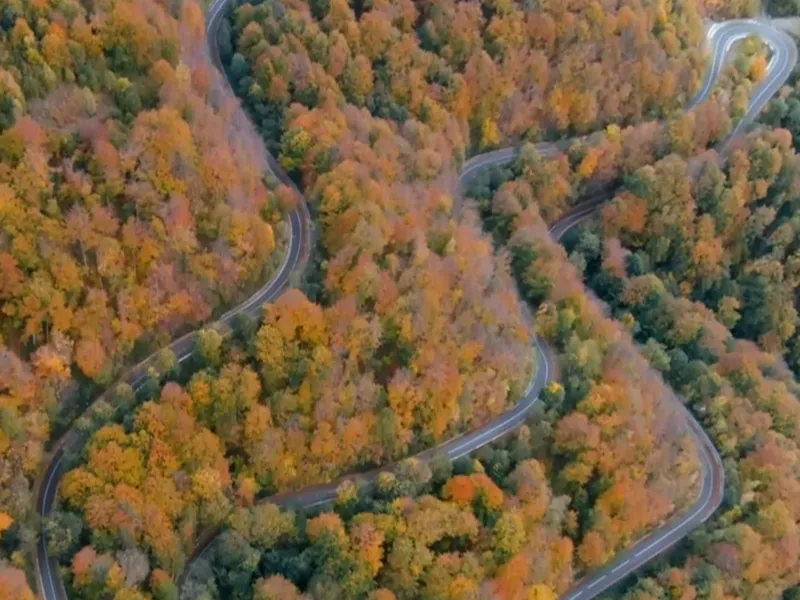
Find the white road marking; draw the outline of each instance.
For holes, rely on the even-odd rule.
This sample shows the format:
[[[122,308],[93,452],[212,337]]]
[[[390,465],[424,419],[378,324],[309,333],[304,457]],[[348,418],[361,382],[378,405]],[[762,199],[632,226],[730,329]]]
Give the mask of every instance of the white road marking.
[[[607,577],[606,575],[603,575],[592,583],[588,585],[586,589],[589,590],[593,589],[595,587],[603,582]]]
[[[611,573],[614,574],[621,570],[622,569],[630,563],[630,559],[628,559],[621,563],[611,570]]]

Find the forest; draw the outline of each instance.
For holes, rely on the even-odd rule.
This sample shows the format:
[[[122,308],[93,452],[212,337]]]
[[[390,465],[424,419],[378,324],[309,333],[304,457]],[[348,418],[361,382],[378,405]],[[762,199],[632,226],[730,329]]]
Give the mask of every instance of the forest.
[[[684,144],[673,145],[674,128],[662,126],[639,161],[627,164],[625,146],[636,141],[635,128],[588,139],[550,162],[525,149],[512,167],[478,181],[472,189],[487,225],[498,243],[512,245],[531,214],[553,215],[580,200],[573,190],[591,188],[580,168],[597,147],[607,161],[608,170],[593,173],[597,179],[622,178],[623,184],[597,218],[569,233],[563,246],[570,263],[641,346],[643,355],[700,418],[724,458],[727,484],[722,509],[707,525],[691,534],[679,551],[656,563],[634,582],[610,596],[634,600],[668,598],[795,598],[798,593],[797,471],[795,466],[800,430],[800,406],[794,354],[797,315],[792,281],[796,227],[793,204],[799,191],[792,115],[796,87],[788,85],[762,115],[763,128],[736,142],[724,164],[713,151],[691,157]],[[533,203],[538,185],[555,177],[561,178],[563,193],[542,206]],[[529,283],[539,289],[538,277]]]
[[[536,444],[531,429],[523,428],[501,449],[482,451],[480,457],[451,463],[444,459],[430,464],[406,462],[397,473],[383,472],[372,490],[349,483],[340,487],[333,509],[311,517],[270,504],[238,509],[229,516],[229,528],[216,543],[208,560],[215,566],[205,572],[222,598],[304,598],[296,583],[315,598],[341,598],[364,597],[386,600],[393,598],[463,598],[480,591],[500,591],[508,598],[524,593],[538,600],[555,599],[555,589],[563,589],[572,579],[573,542],[564,532],[575,526],[568,496],[553,496],[544,464],[532,457]],[[185,593],[204,598],[199,574],[185,587]],[[276,574],[254,579],[254,570]],[[252,591],[243,589],[241,584],[252,581]]]
[[[33,599],[32,554],[41,534],[72,598],[122,600],[324,598],[553,598],[694,500],[699,486],[699,459],[674,392],[701,418],[726,458],[725,509],[666,566],[622,592],[633,598],[688,592],[713,597],[772,598],[796,584],[794,442],[800,357],[793,289],[795,158],[792,141],[800,92],[786,88],[763,116],[769,130],[740,142],[728,167],[702,151],[724,138],[744,112],[753,87],[764,77],[770,52],[756,39],[744,40],[706,103],[684,113],[705,72],[703,18],[754,15],[754,3],[483,0],[274,0],[238,6],[222,21],[218,39],[227,76],[256,130],[222,86],[207,56],[203,8],[190,1],[20,2],[5,7],[0,25],[0,382],[0,597]],[[307,271],[257,318],[236,318],[232,334],[205,324],[270,279],[286,253],[286,215],[299,200],[265,169],[264,146],[275,155],[310,201],[316,242]],[[547,386],[536,412],[516,434],[461,460],[418,461],[414,454],[489,421],[518,403],[537,368],[531,348],[534,332],[550,343],[558,361],[558,382]],[[89,440],[60,482],[57,510],[38,524],[31,491],[49,442],[71,427]],[[526,144],[511,167],[480,175],[463,196],[456,175],[468,156],[500,145],[577,137],[553,160]],[[547,226],[587,194],[620,187],[600,220],[565,239],[566,251],[548,237]],[[269,502],[275,495],[382,467],[373,486],[344,479],[333,506],[307,512]],[[123,369],[160,348],[142,387],[114,383]],[[164,348],[173,337],[200,326],[192,357],[183,361]],[[182,578],[197,541],[218,528],[224,532]],[[104,388],[108,397],[78,416]],[[601,309],[581,279],[611,310]]]
[[[269,3],[238,8],[228,36],[239,51],[225,54],[236,90],[247,89],[246,106],[284,167],[298,177],[311,200],[320,232],[314,262],[300,291],[291,292],[266,309],[261,323],[243,323],[233,342],[210,330],[198,337],[198,359],[177,368],[169,358],[138,398],[143,403],[115,425],[102,414],[80,422],[92,439],[60,488],[62,507],[46,525],[48,550],[63,562],[72,593],[87,598],[170,593],[200,530],[226,521],[237,506],[247,508],[258,497],[330,479],[348,471],[391,462],[489,419],[518,400],[530,374],[530,333],[506,261],[481,232],[476,213],[459,203],[449,176],[469,152],[507,139],[582,131],[609,121],[664,114],[680,105],[697,85],[701,69],[699,17],[691,6],[674,8],[654,34],[645,25],[656,13],[626,8],[597,24],[592,6],[576,5],[568,15],[556,4],[530,14],[523,30],[514,29],[523,20],[517,4],[489,3],[466,19],[488,19],[487,34],[470,41],[450,37],[446,4],[382,3],[358,14],[343,1],[325,6]],[[691,499],[697,476],[695,449],[678,427],[670,428],[666,391],[610,322],[578,319],[582,306],[578,287],[566,297],[556,296],[550,312],[574,315],[550,334],[562,343],[569,384],[552,388],[551,420],[536,437],[562,442],[546,458],[565,467],[558,491],[575,496],[573,534],[577,569],[596,565]],[[613,36],[587,28],[584,39],[596,45],[593,79],[575,79],[561,61],[585,62],[583,42],[553,25],[565,18],[614,30]],[[616,499],[630,488],[650,509],[628,522]],[[626,97],[608,97],[602,77],[610,73],[633,73]],[[627,391],[619,409],[599,409],[617,389]],[[358,80],[360,68],[382,73],[369,90]],[[589,449],[577,442],[587,429],[601,435]],[[506,105],[511,85],[528,90]],[[483,93],[486,82],[501,83],[493,97]],[[528,113],[528,122],[511,122],[505,115]],[[655,64],[665,77],[647,79]]]
[[[619,124],[664,115],[685,105],[704,73],[702,22],[693,2],[674,2],[663,8],[635,3],[604,9],[590,2],[542,1],[532,10],[528,3],[509,0],[484,0],[480,2],[381,0],[353,8],[344,0],[291,1],[279,3],[243,4],[220,32],[220,48],[235,90],[241,96],[271,149],[281,152],[286,169],[300,168],[308,181],[329,165],[329,150],[321,115],[333,104],[367,109],[371,115],[408,127],[414,122],[442,138],[455,158],[510,140],[588,132],[612,121]],[[433,178],[443,161],[430,153],[417,151],[432,172],[416,172],[420,178]],[[318,142],[313,150],[303,147],[305,133]]]
[[[264,178],[262,146],[234,101],[226,101],[203,54],[205,39],[203,11],[194,2],[168,7],[155,2],[84,3],[68,1],[6,3],[0,30],[0,331],[0,597],[30,598],[23,573],[40,530],[33,513],[32,484],[41,467],[48,438],[61,434],[97,393],[112,382],[123,369],[257,288],[282,259],[285,234],[283,207],[275,183]]]
[[[590,303],[563,250],[548,238],[532,204],[529,219],[509,246],[511,269],[523,282],[521,292],[537,309],[537,330],[557,348],[560,380],[544,390],[544,405],[511,440],[485,448],[474,457],[452,463],[442,456],[428,465],[411,460],[402,462],[395,471],[380,473],[374,486],[345,481],[340,485],[334,510],[315,514],[284,510],[267,502],[235,510],[227,520],[228,529],[193,567],[182,592],[187,597],[212,598],[474,598],[478,594],[497,594],[505,598],[557,598],[583,573],[606,562],[619,550],[695,498],[699,471],[695,446],[673,404],[665,400],[670,392],[634,349],[630,336]],[[432,537],[414,534],[420,518]],[[472,513],[454,517],[453,509],[467,505]],[[520,487],[521,472],[537,480]],[[369,538],[360,528],[369,522]]]
[[[722,169],[712,157],[691,167],[673,155],[634,173],[595,227],[579,234],[599,240],[602,256],[584,256],[588,280],[644,344],[650,361],[701,415],[725,459],[727,480],[725,502],[720,513],[706,529],[691,536],[684,561],[679,556],[662,572],[641,581],[626,597],[638,598],[641,591],[656,595],[666,586],[676,594],[707,592],[745,598],[793,597],[798,591],[796,573],[800,548],[797,529],[796,491],[798,475],[791,457],[797,453],[800,428],[797,381],[786,366],[797,372],[793,339],[796,315],[792,290],[794,219],[791,203],[798,190],[797,170],[799,163],[788,131],[781,129],[767,129],[745,139]],[[665,233],[660,250],[634,241],[640,225],[642,233],[652,227]],[[634,223],[618,217],[621,203],[642,202]],[[682,282],[666,274],[663,265],[670,261],[686,261],[675,273],[685,273]],[[665,191],[649,194],[648,182]],[[773,121],[776,110],[773,106],[764,120]]]

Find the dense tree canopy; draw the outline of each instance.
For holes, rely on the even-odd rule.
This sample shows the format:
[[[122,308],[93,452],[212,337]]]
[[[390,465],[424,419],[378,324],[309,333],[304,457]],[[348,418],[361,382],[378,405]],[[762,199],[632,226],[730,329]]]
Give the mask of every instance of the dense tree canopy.
[[[183,325],[207,318],[214,308],[237,297],[241,288],[260,282],[276,246],[277,197],[264,185],[257,155],[245,136],[232,137],[233,116],[211,105],[212,88],[208,66],[191,64],[191,50],[203,39],[189,39],[185,49],[187,63],[182,61],[179,34],[190,35],[188,18],[199,9],[193,4],[185,5],[186,18],[181,26],[158,5],[119,3],[106,15],[105,9],[88,11],[77,4],[58,8],[21,5],[10,32],[5,81],[19,83],[29,112],[7,115],[8,125],[0,136],[3,181],[0,223],[2,230],[2,325],[7,344],[32,357],[33,365],[60,357],[67,376],[73,364],[81,377],[107,384],[119,363],[143,336],[162,340]],[[42,10],[52,21],[38,34],[28,26]],[[65,339],[60,353],[57,348],[59,336]]]
[[[579,567],[597,567],[674,509],[691,500],[697,475],[696,450],[670,392],[636,351],[627,332],[608,319],[582,288],[578,273],[570,262],[577,262],[549,238],[529,177],[533,171],[553,173],[541,158],[524,150],[508,171],[491,175],[488,183],[477,180],[474,189],[479,196],[494,191],[490,207],[485,213],[485,225],[510,254],[511,267],[524,297],[537,308],[537,328],[559,351],[559,384],[548,390],[545,397],[552,403],[554,414],[550,444],[553,459],[560,467],[553,485],[569,494],[578,519],[579,533],[574,536]],[[597,239],[581,238],[588,250],[599,246]],[[519,178],[504,182],[515,173],[521,173]]]
[[[43,525],[48,549],[64,565],[71,594],[90,599],[138,600],[175,598],[175,580],[202,529],[228,523],[220,565],[231,579],[211,585],[257,598],[312,597],[455,597],[488,588],[509,597],[550,598],[568,586],[573,570],[595,567],[691,499],[698,473],[693,445],[668,409],[667,390],[637,356],[629,338],[587,302],[564,254],[546,240],[544,226],[585,190],[617,180],[673,150],[687,156],[727,133],[764,68],[765,50],[749,41],[710,101],[686,116],[674,113],[696,90],[702,70],[702,24],[694,2],[426,1],[270,0],[238,7],[221,28],[219,42],[230,79],[268,145],[303,189],[314,210],[317,249],[301,287],[268,306],[259,322],[239,321],[231,338],[212,328],[201,331],[189,362],[162,351],[141,388],[118,387],[74,424],[91,439],[60,486],[58,511]],[[197,3],[147,0],[16,3],[4,10],[0,34],[0,359],[0,590],[22,594],[19,568],[32,541],[29,482],[37,472],[53,414],[58,428],[120,372],[127,359],[141,358],[263,282],[282,257],[282,212],[298,201],[291,190],[264,177],[262,154],[235,102],[222,95],[205,56],[203,14]],[[529,329],[511,275],[536,312],[536,327],[557,347],[563,382],[546,389],[547,409],[513,462],[506,447],[455,476],[427,482],[423,465],[409,466],[379,501],[365,497],[312,520],[252,505],[257,497],[329,480],[343,473],[389,463],[488,421],[518,401],[532,372]],[[608,125],[605,130],[551,163],[526,150],[514,183],[492,174],[474,194],[494,238],[508,249],[499,256],[453,182],[467,154],[503,143],[586,132]],[[664,125],[627,126],[645,117],[669,117]],[[587,258],[600,241],[585,239]]]
[[[222,43],[235,87],[244,98],[258,124],[273,143],[287,130],[282,142],[285,164],[292,168],[303,151],[302,133],[283,108],[294,101],[311,109],[342,101],[367,109],[376,116],[402,123],[412,118],[444,136],[458,155],[469,149],[491,147],[505,139],[534,138],[548,131],[584,132],[600,125],[662,114],[685,104],[704,72],[701,58],[702,26],[693,2],[601,4],[583,1],[503,2],[488,0],[470,2],[393,0],[349,4],[344,0],[308,3],[295,0],[278,3],[245,4],[237,10],[231,26],[222,30]]]
[[[379,3],[365,7],[335,2],[315,4],[269,2],[237,10],[232,28],[224,26],[219,40],[236,90],[244,95],[253,117],[285,167],[301,178],[319,224],[318,258],[301,292],[290,292],[266,309],[261,325],[247,325],[235,341],[222,343],[211,331],[198,337],[198,356],[159,391],[155,382],[144,395],[150,400],[123,424],[100,428],[84,452],[84,463],[66,477],[60,491],[65,510],[55,518],[76,522],[75,540],[48,540],[70,566],[72,588],[87,596],[115,592],[123,551],[138,545],[159,573],[177,574],[201,527],[223,521],[230,505],[248,505],[256,494],[302,487],[360,467],[383,464],[486,421],[519,398],[530,373],[529,334],[503,261],[480,232],[473,214],[455,202],[448,177],[471,149],[551,130],[585,130],[598,123],[658,114],[681,104],[698,84],[700,25],[691,5],[676,5],[660,16],[650,8],[626,8],[603,19],[590,5],[549,5],[523,15],[523,5]],[[551,434],[559,450],[551,459],[572,467],[558,485],[576,496],[580,565],[596,565],[688,499],[695,471],[691,445],[682,436],[652,435],[660,389],[641,364],[629,374],[617,333],[600,342],[593,327],[575,319],[561,334],[574,375],[552,418],[570,414]],[[619,434],[588,450],[571,439],[607,411],[589,407],[617,388],[627,390],[618,415]],[[611,498],[628,490],[651,509],[627,526],[599,515],[621,513]],[[638,439],[622,453],[624,425],[645,416]],[[156,593],[161,576],[141,577],[133,587]],[[603,83],[612,72],[623,79],[624,98]],[[267,597],[285,584],[275,580],[259,584],[258,593]],[[561,18],[580,25],[580,37],[554,26]],[[660,470],[666,478],[645,484],[642,474]],[[124,477],[112,467],[124,459],[132,462]],[[150,516],[158,526],[152,533],[140,524]],[[117,519],[107,511],[116,506],[129,516]],[[182,445],[193,436],[204,441],[189,449]],[[654,32],[645,25],[657,17],[661,24]],[[587,67],[586,77],[576,77],[576,66]],[[564,393],[558,385],[549,392],[557,399]],[[169,432],[172,422],[180,425],[180,436]],[[103,462],[112,449],[119,461]],[[162,461],[151,475],[150,460]],[[592,480],[589,494],[579,491]]]
[[[638,171],[629,178],[626,188],[604,212],[604,235],[618,239],[648,270],[656,271],[673,293],[702,303],[716,312],[718,319],[738,337],[756,341],[765,351],[782,353],[795,373],[800,372],[797,329],[796,287],[800,283],[794,275],[795,232],[794,201],[799,188],[796,176],[798,161],[786,131],[776,130],[732,151],[728,168],[722,170],[712,157],[698,162],[694,178],[688,164],[673,155]]]
[[[798,554],[797,457],[800,428],[800,387],[779,354],[796,370],[793,348],[797,315],[792,269],[796,157],[788,131],[777,129],[752,134],[734,146],[724,167],[712,153],[687,162],[675,153],[629,173],[623,186],[596,222],[569,235],[566,246],[570,262],[583,272],[594,290],[643,347],[646,358],[699,415],[723,456],[727,476],[723,510],[706,528],[693,535],[669,567],[639,581],[625,594],[626,598],[710,597],[716,598],[790,598],[797,584]],[[523,217],[509,209],[508,195],[528,185],[529,175],[506,182],[486,209],[489,220],[508,228],[508,220],[518,224]],[[774,119],[779,110],[772,106],[765,119]],[[532,281],[536,291],[542,288],[541,277]],[[525,172],[517,166],[507,176]]]
[[[450,465],[446,460],[435,463],[432,469],[409,461],[398,473],[381,473],[374,487],[358,487],[351,482],[341,485],[334,508],[311,517],[269,504],[235,510],[229,518],[230,529],[223,534],[199,563],[193,566],[192,576],[182,591],[185,596],[216,598],[288,598],[353,599],[426,598],[447,600],[474,598],[478,594],[498,594],[505,598],[555,599],[572,581],[573,542],[563,532],[574,518],[567,496],[555,496],[550,488],[545,464],[532,457],[531,431],[524,428],[505,446],[482,452],[480,457]]]
[[[169,340],[173,334],[208,318],[216,308],[238,299],[262,282],[282,256],[282,202],[266,182],[257,137],[245,128],[244,114],[220,93],[202,52],[204,38],[202,10],[192,1],[171,8],[148,0],[111,3],[69,2],[14,2],[4,7],[0,37],[0,327],[0,585],[15,590],[19,579],[5,558],[22,567],[36,535],[30,521],[30,484],[39,469],[45,441],[101,388],[111,382],[129,358],[138,359]],[[26,596],[4,589],[0,596],[19,598]]]

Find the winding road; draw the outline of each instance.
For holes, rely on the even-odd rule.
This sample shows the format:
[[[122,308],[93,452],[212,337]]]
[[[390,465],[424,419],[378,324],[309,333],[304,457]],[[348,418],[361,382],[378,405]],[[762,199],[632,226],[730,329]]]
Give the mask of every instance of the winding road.
[[[698,446],[702,470],[702,484],[699,496],[689,509],[673,517],[602,568],[578,581],[564,596],[565,600],[587,600],[598,595],[673,545],[711,516],[721,503],[724,484],[724,471],[720,456],[700,425],[679,402]],[[687,107],[693,107],[708,98],[735,42],[749,35],[757,35],[769,45],[772,54],[765,77],[753,92],[748,111],[719,150],[724,153],[728,142],[754,120],[770,98],[788,78],[797,61],[797,49],[793,40],[785,33],[772,27],[767,20],[738,20],[711,24],[707,30],[707,41],[712,57],[703,85]],[[466,455],[516,429],[524,423],[544,386],[555,377],[554,360],[549,349],[536,339],[534,349],[539,367],[522,399],[515,407],[484,426],[419,455],[421,459],[443,454],[453,459]],[[220,317],[215,325],[223,331],[229,331],[232,320],[239,314],[258,315],[263,305],[276,299],[289,284],[292,273],[302,271],[309,254],[311,218],[305,199],[288,216],[290,236],[284,261],[272,279],[244,303]],[[44,518],[52,513],[59,481],[66,469],[66,455],[81,452],[85,439],[74,427],[56,443],[34,490],[37,512]],[[338,485],[345,479],[372,480],[378,472],[374,471],[354,476],[347,476],[330,483],[263,499],[280,505],[310,508],[330,502],[335,496]],[[40,597],[46,600],[66,600],[67,596],[56,562],[48,557],[42,533],[37,544],[35,565]],[[588,199],[565,214],[549,231],[556,241],[600,208],[609,196],[599,195]],[[465,164],[460,174],[460,182],[464,188],[482,169],[509,163],[516,156],[517,148],[507,148],[475,156]],[[231,0],[215,0],[208,12],[207,36],[212,61],[219,73],[223,73],[217,38],[221,18]],[[142,385],[156,357],[152,356],[128,371],[122,379],[136,389]],[[192,355],[196,335],[194,331],[174,341],[170,346],[180,363]],[[303,196],[273,156],[267,155],[268,167],[279,180],[294,188],[299,198]],[[220,531],[214,528],[201,535],[190,562],[202,554]],[[543,156],[553,155],[561,149],[561,144],[543,143],[536,146]],[[109,399],[104,393],[95,402]]]

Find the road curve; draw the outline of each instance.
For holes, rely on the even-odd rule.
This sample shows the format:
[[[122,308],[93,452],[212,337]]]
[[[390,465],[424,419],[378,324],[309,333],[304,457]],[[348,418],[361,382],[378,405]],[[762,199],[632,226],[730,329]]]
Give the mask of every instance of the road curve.
[[[719,454],[698,422],[680,405],[686,415],[691,432],[698,444],[702,466],[702,487],[698,498],[687,511],[672,518],[601,569],[579,580],[565,596],[565,600],[587,600],[598,595],[671,546],[712,515],[721,502],[724,482],[724,471]],[[787,79],[797,61],[797,50],[792,38],[762,21],[740,20],[712,24],[707,31],[708,44],[712,52],[712,60],[702,88],[689,104],[690,109],[708,97],[734,43],[747,35],[757,35],[770,46],[772,53],[765,78],[755,89],[747,113],[731,134],[728,141],[754,120],[769,99]],[[464,434],[418,456],[422,460],[443,454],[453,459],[466,455],[514,430],[523,424],[544,386],[555,377],[553,357],[549,349],[536,339],[534,348],[539,366],[523,397],[515,407],[477,430]],[[305,199],[274,157],[268,154],[267,161],[270,169],[281,182],[294,188],[301,201],[297,209],[289,214],[290,240],[286,257],[274,278],[243,304],[223,315],[216,324],[227,330],[234,317],[243,313],[257,315],[263,304],[273,301],[287,287],[292,273],[302,268],[308,256],[310,217]],[[64,459],[67,453],[80,451],[85,439],[72,428],[54,446],[47,465],[34,490],[37,511],[44,518],[53,510],[59,480],[65,470]],[[345,479],[371,480],[378,474],[377,470],[353,476],[346,476],[330,483],[261,499],[283,506],[310,508],[330,502],[335,496],[338,485]],[[46,600],[66,600],[67,596],[55,561],[48,559],[43,534],[37,544],[35,564],[40,596]],[[459,176],[464,187],[484,168],[506,164],[515,158],[517,148],[507,148],[476,156],[465,164]],[[572,228],[598,210],[608,196],[596,196],[569,210],[551,229],[551,234],[557,241]],[[209,9],[207,31],[211,59],[220,74],[224,73],[217,41],[218,27],[230,0],[215,0]],[[127,372],[121,380],[136,388],[142,384],[153,361],[152,356]],[[180,362],[192,355],[196,332],[175,340],[170,346]],[[202,555],[219,532],[219,527],[202,533],[190,562]],[[536,146],[542,155],[552,155],[563,148],[563,143],[543,143]],[[104,393],[95,402],[106,398]]]
[[[292,188],[299,201],[298,206],[288,214],[289,240],[283,260],[273,277],[244,302],[225,313],[207,327],[214,327],[224,333],[229,332],[233,321],[239,315],[259,316],[263,305],[274,301],[290,284],[292,273],[302,272],[309,255],[311,218],[305,199],[289,176],[272,155],[266,152],[266,159],[269,170],[282,183]],[[56,496],[59,481],[66,469],[65,457],[71,453],[79,452],[85,442],[84,436],[73,427],[57,441],[49,455],[49,461],[34,486],[34,494],[37,512],[43,519],[51,513]],[[67,596],[56,562],[47,556],[43,527],[36,546],[35,567],[40,597],[50,600],[65,600]],[[155,363],[155,353],[129,370],[93,402],[84,414],[88,414],[100,401],[110,402],[111,393],[118,383],[127,383],[137,391],[147,379],[148,370]],[[173,341],[167,348],[173,351],[180,364],[192,355],[197,334],[196,330]],[[207,32],[216,31],[221,11],[217,10],[209,19]],[[212,54],[218,75],[223,72],[218,52]],[[226,93],[231,93],[226,77],[219,77],[221,84],[227,88]],[[219,2],[214,6],[222,6],[225,2]]]
[[[720,455],[702,427],[684,405],[675,399],[678,409],[684,414],[691,434],[697,444],[701,466],[701,489],[697,499],[687,510],[674,516],[626,550],[617,554],[612,561],[576,582],[564,597],[564,600],[587,600],[601,594],[649,561],[664,552],[709,518],[721,504],[724,490],[724,468]],[[560,219],[551,229],[551,235],[558,241],[570,230],[593,215],[603,206],[609,195],[604,194],[588,200],[572,209],[568,215]]]

